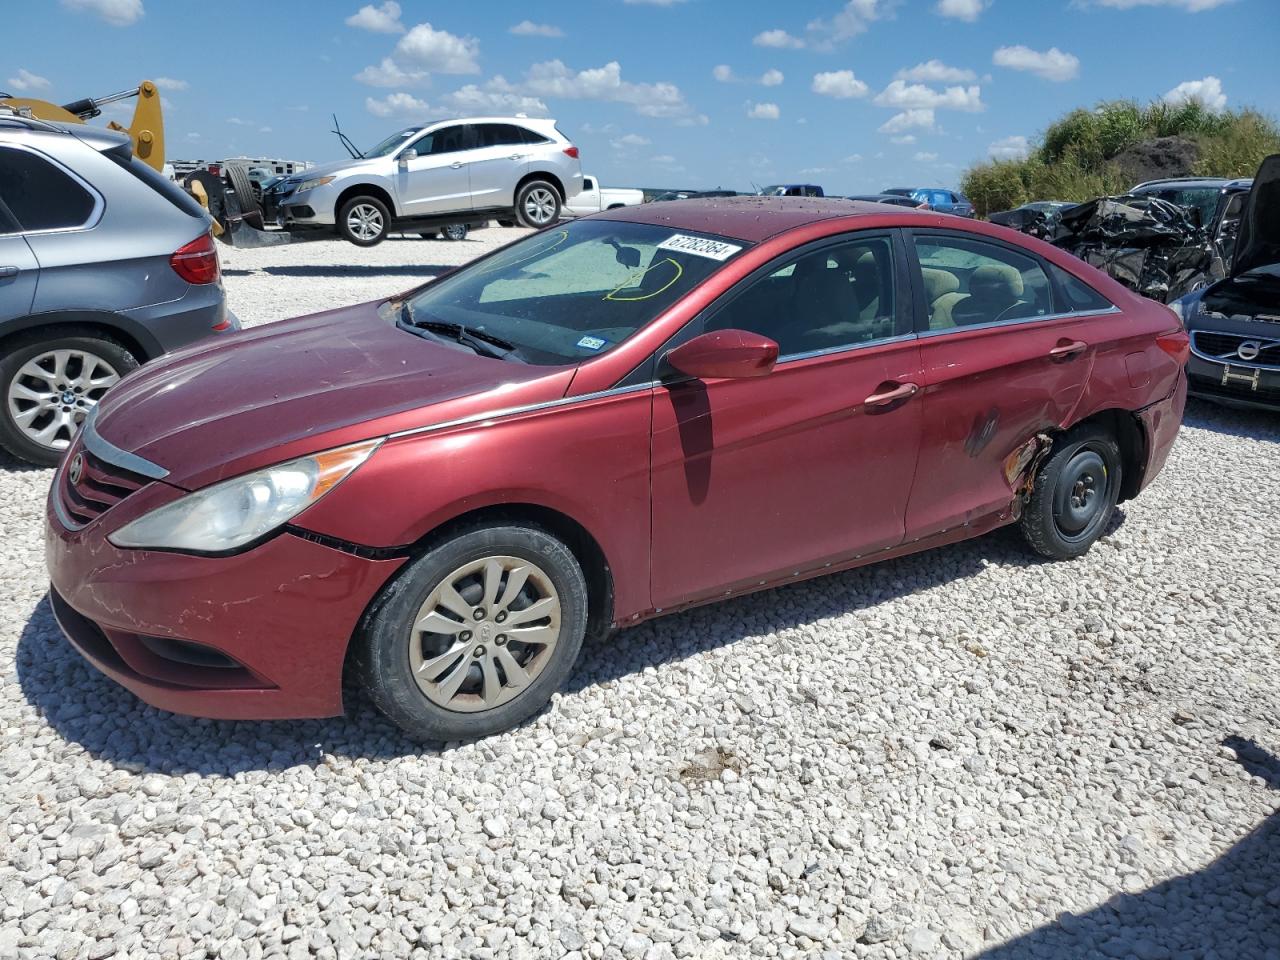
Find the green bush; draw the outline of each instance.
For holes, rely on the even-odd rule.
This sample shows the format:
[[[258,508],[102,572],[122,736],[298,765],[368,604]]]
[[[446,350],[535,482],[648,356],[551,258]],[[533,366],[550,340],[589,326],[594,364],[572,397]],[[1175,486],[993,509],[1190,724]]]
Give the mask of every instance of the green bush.
[[[1112,161],[1126,149],[1148,140],[1175,136],[1193,139],[1200,152],[1194,173],[1204,176],[1251,177],[1264,157],[1280,151],[1280,128],[1271,118],[1251,109],[1215,112],[1197,99],[1176,105],[1157,100],[1144,108],[1129,99],[1099,103],[1093,110],[1076,109],[1048,126],[1026,160],[982,162],[974,165],[962,176],[961,187],[982,216],[1036,199],[1078,201],[1125,192],[1131,185]]]

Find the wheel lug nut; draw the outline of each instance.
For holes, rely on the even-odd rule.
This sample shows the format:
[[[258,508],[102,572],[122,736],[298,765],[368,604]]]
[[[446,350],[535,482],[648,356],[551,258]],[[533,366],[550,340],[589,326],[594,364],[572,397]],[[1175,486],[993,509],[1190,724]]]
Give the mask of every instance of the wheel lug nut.
[[[495,638],[495,643],[499,646],[504,646],[507,642],[507,636],[500,634]]]
[[[460,639],[465,642],[470,640],[472,637],[472,632],[465,630],[460,633]]]
[[[485,653],[485,647],[483,645],[475,647],[474,656],[477,658],[483,657]]]
[[[504,622],[507,617],[506,612],[500,612],[494,617],[495,622],[500,623]]]
[[[485,618],[485,610],[482,608],[478,608],[473,611],[473,616],[475,620],[480,621]]]

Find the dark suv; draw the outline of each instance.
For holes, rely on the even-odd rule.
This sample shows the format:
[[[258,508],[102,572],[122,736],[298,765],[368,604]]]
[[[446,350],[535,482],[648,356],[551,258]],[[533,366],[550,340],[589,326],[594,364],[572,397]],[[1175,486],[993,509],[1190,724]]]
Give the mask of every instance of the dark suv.
[[[1190,209],[1197,226],[1206,231],[1206,237],[1215,243],[1223,264],[1230,265],[1233,258],[1239,221],[1252,185],[1252,179],[1198,178],[1184,178],[1148,181],[1133,187],[1128,194],[1135,196],[1152,196]]]
[[[886,194],[908,197],[924,203],[933,211],[969,218],[975,217],[975,209],[971,202],[960,192],[939,188],[889,188],[882,192]]]
[[[53,124],[0,108],[0,447],[32,463],[55,465],[84,419],[110,387],[144,361],[218,332],[239,328],[227,309],[208,214],[179,187],[134,157],[128,136],[86,126]]]

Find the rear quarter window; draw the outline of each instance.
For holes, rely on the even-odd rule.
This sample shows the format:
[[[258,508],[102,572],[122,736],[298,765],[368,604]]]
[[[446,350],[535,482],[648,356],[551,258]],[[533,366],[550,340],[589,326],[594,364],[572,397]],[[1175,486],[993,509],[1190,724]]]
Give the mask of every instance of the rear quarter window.
[[[1055,264],[1049,263],[1048,267],[1051,275],[1056,282],[1064,302],[1060,306],[1060,312],[1088,312],[1109,310],[1114,306],[1110,301],[1086,283]]]
[[[97,204],[96,198],[72,176],[45,158],[30,151],[0,146],[0,196],[24,232],[79,228],[87,224]]]

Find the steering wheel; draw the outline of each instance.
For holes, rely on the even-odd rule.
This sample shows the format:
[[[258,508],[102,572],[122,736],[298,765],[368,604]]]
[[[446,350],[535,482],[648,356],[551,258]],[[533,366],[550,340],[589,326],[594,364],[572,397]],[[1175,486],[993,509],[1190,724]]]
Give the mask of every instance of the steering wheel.
[[[1015,319],[1016,317],[1010,315],[1015,309],[1024,307],[1028,305],[1026,301],[1018,300],[1005,309],[996,317],[994,322],[1000,322],[1009,319]]]

